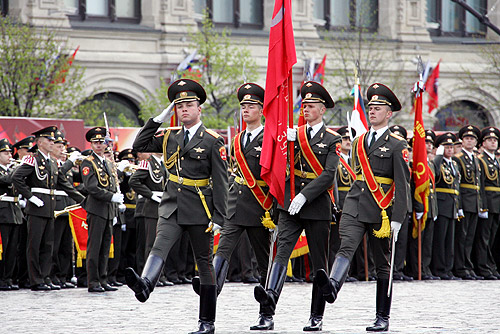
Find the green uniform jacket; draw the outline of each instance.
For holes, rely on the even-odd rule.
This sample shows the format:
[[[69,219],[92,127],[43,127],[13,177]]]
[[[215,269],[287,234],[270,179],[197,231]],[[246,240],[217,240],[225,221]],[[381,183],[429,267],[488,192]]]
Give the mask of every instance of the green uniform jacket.
[[[460,197],[459,208],[462,208],[464,212],[473,212],[477,213],[481,209],[488,209],[483,204],[482,198],[484,197],[484,186],[481,181],[481,167],[477,158],[475,157],[473,162],[465,151],[463,150],[452,158],[458,165],[460,173]],[[464,185],[475,186],[480,188],[476,190],[464,187]]]
[[[483,204],[485,201],[487,204],[488,211],[493,214],[500,213],[500,170],[500,165],[497,159],[492,158],[487,154],[483,153],[477,157],[481,161],[482,169],[483,173],[481,173],[482,179],[482,183],[484,184],[485,194],[486,201],[483,200]],[[498,189],[487,188],[485,187],[494,187]]]
[[[81,206],[87,211],[87,212],[108,220],[112,220],[116,215],[116,204],[111,202],[113,194],[117,193],[117,180],[112,171],[112,163],[105,159],[101,162],[100,158],[93,152],[90,156],[83,160],[81,167],[81,171],[82,179],[88,194]],[[104,163],[106,163],[106,167],[105,169]]]
[[[459,186],[460,174],[454,176],[450,166],[446,162],[443,158],[443,155],[436,155],[434,159],[435,171],[436,191],[438,206],[438,215],[453,219],[455,218],[459,208],[459,195],[439,191],[439,188],[449,189],[459,191]],[[459,171],[457,163],[453,160],[452,160],[455,173]]]
[[[407,154],[407,144],[405,140],[387,130],[377,140],[370,148],[366,150],[370,165],[374,175],[380,177],[391,178],[395,183],[395,194],[392,205],[386,210],[391,221],[403,223],[406,217],[410,203],[410,175],[408,163],[404,155]],[[358,217],[358,221],[369,223],[381,223],[381,210],[370,191],[365,181],[356,180],[344,201],[343,214],[347,214],[353,217]],[[357,150],[358,137],[354,140],[351,153],[352,155],[351,162],[353,171],[358,175],[362,173]],[[382,188],[386,193],[391,186],[387,184],[382,184]],[[364,143],[366,149],[368,144]]]
[[[177,176],[190,179],[211,179],[211,185],[200,187],[212,216],[213,223],[223,226],[226,215],[228,184],[227,160],[224,142],[221,136],[201,125],[186,146],[184,148],[184,128],[171,128],[166,145],[164,157],[167,160],[179,151],[178,157],[167,172]],[[203,225],[208,223],[208,217],[199,195],[194,187],[181,184],[168,180],[159,209],[159,215],[167,220],[176,210],[179,218],[176,222],[181,225]],[[163,144],[165,133],[154,136],[161,124],[150,119],[137,135],[132,148],[139,152],[163,152]]]
[[[22,224],[22,220],[23,216],[21,209],[17,203],[4,201],[0,201],[0,223],[5,224]],[[12,169],[6,170],[2,167],[0,167],[0,195],[3,195],[12,197],[17,196],[17,192],[12,183],[12,177],[13,171]]]
[[[324,220],[332,220],[332,208],[331,199],[328,193],[328,189],[334,184],[339,162],[339,156],[337,152],[337,144],[341,145],[341,135],[328,131],[324,125],[321,128],[309,142],[312,149],[316,157],[323,167],[323,171],[317,178],[313,179],[303,178],[299,176],[295,176],[295,195],[301,193],[306,197],[307,201],[301,209],[298,214],[301,219]],[[297,137],[297,139],[294,143],[295,159],[295,170],[299,171],[313,173],[312,169],[302,155]],[[285,193],[284,207],[279,207],[287,212],[291,202],[290,195],[290,181],[287,177]]]
[[[56,207],[56,195],[44,194],[36,192],[31,192],[32,188],[43,188],[51,190],[59,189],[64,191],[78,203],[85,199],[83,195],[76,190],[68,181],[63,173],[58,168],[56,160],[51,158],[46,160],[41,153],[37,153],[32,157],[25,157],[21,166],[17,167],[12,176],[12,180],[15,187],[24,198],[29,199],[34,195],[43,201],[44,205],[40,208],[28,201],[25,211],[27,215],[49,218],[53,218]]]

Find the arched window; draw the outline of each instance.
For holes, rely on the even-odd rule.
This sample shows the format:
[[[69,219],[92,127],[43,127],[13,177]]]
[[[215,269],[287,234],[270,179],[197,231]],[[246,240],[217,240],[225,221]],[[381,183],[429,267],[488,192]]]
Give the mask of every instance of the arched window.
[[[470,124],[475,125],[481,128],[488,126],[492,124],[492,119],[489,113],[485,108],[478,104],[473,102],[463,100],[465,101],[455,101],[440,109],[436,114],[436,120],[433,127],[433,130],[440,131],[457,131],[464,126]]]
[[[93,98],[96,100],[100,100],[103,102],[102,107],[102,111],[106,113],[110,127],[125,126],[140,126],[145,125],[143,121],[139,119],[139,108],[134,102],[127,97],[121,94],[111,92],[98,94]]]

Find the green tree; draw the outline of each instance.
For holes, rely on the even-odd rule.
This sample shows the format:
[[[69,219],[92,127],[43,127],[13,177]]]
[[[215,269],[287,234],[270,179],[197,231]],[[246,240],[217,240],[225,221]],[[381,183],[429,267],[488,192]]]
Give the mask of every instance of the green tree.
[[[45,28],[38,29],[12,21],[10,18],[0,18],[0,116],[30,117],[71,118],[89,115],[98,112],[98,102],[92,103],[80,103],[92,99],[93,93],[89,97],[85,89],[84,68],[73,62],[74,50],[66,47],[67,41],[58,35],[56,31]]]
[[[195,78],[204,88],[207,94],[207,101],[203,106],[202,118],[205,125],[212,128],[223,128],[233,124],[232,118],[235,112],[239,110],[238,100],[236,94],[236,89],[246,81],[254,81],[257,77],[257,65],[251,55],[250,50],[242,46],[233,46],[229,38],[230,32],[224,28],[220,33],[215,27],[206,11],[201,25],[196,33],[190,33],[191,42],[190,47],[196,50],[203,68],[201,78]],[[167,94],[168,86],[162,77],[160,88],[156,90],[154,96],[148,96],[141,106],[141,117],[145,119],[155,115],[169,104]],[[189,73],[179,73],[180,76],[185,76]]]

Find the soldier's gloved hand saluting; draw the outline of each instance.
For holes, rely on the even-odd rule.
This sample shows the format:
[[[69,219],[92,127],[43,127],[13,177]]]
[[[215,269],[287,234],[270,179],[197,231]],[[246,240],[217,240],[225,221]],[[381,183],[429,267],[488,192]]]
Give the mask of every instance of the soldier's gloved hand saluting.
[[[153,121],[157,123],[162,123],[169,119],[173,114],[175,110],[174,108],[175,104],[173,103],[171,103],[168,107],[163,110],[159,115],[153,118]]]
[[[292,201],[289,207],[289,209],[288,211],[290,215],[294,215],[298,213],[306,202],[307,200],[305,196],[300,193],[295,196],[295,197]]]
[[[392,221],[391,222],[391,228],[393,235],[393,236],[396,242],[398,239],[398,235],[402,225],[400,222]]]
[[[41,207],[44,206],[44,202],[39,198],[35,196],[33,196],[29,198],[29,201],[36,205],[37,207]]]

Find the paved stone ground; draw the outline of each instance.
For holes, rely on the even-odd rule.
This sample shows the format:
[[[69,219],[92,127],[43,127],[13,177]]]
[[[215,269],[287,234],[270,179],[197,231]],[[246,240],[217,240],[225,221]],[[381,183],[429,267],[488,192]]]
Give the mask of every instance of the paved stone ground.
[[[0,293],[0,333],[117,333],[121,334],[136,333],[186,333],[196,328],[198,313],[198,299],[189,285],[157,288],[146,303],[139,303],[128,288],[124,287],[118,291],[99,294],[90,294],[84,289],[77,289],[48,292],[33,292],[26,290]],[[391,333],[500,333],[500,281],[454,281],[450,282],[432,281],[418,282],[397,282],[394,287],[394,298],[391,316]],[[345,283],[335,304],[326,306],[323,333],[366,333],[364,328],[372,322],[375,312],[375,294],[376,284],[372,282]],[[258,305],[253,297],[253,286],[245,284],[227,283],[219,298],[216,328],[216,333],[256,333],[247,329],[257,319]],[[284,287],[275,318],[275,330],[271,333],[303,333],[302,328],[308,319],[310,296],[312,285],[305,283],[287,283]]]

